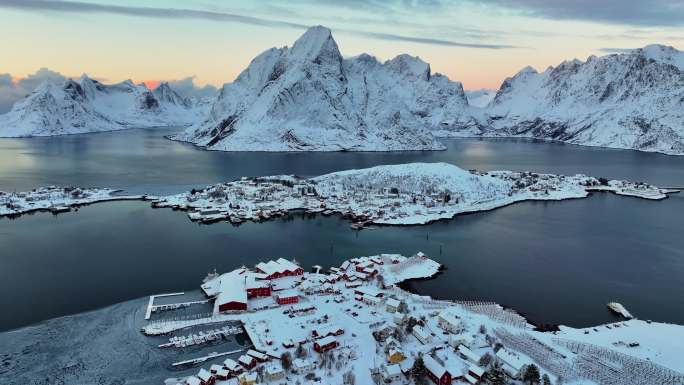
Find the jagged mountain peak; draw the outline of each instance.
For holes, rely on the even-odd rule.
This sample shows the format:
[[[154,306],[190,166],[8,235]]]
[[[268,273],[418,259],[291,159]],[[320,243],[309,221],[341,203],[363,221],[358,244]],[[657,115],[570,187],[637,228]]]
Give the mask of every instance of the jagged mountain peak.
[[[319,62],[326,60],[330,60],[341,63],[342,59],[339,49],[330,29],[319,25],[310,28],[296,40],[289,52],[291,59],[295,60]]]
[[[387,62],[388,67],[401,74],[420,78],[425,80],[429,80],[431,72],[430,65],[418,57],[405,54],[400,54]]]
[[[218,150],[239,151],[256,150],[260,151],[419,150],[442,149],[443,147],[428,130],[435,125],[455,121],[467,102],[460,83],[450,81],[444,76],[431,78],[429,65],[416,57],[402,55],[381,64],[373,57],[366,54],[344,60],[329,28],[317,26],[307,30],[292,46],[267,50],[255,57],[233,83],[224,85],[205,119],[175,138]]]
[[[177,106],[190,107],[191,103],[190,101],[179,94],[170,86],[168,82],[161,82],[152,92],[158,101],[163,104],[168,104]]]
[[[684,71],[684,53],[671,46],[656,44],[651,44],[639,49],[635,50],[636,53],[641,55],[646,58],[658,62],[675,66],[681,71]]]

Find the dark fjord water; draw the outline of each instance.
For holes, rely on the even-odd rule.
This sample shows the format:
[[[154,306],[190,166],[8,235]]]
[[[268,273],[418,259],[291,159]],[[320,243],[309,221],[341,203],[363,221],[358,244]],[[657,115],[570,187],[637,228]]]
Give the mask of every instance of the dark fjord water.
[[[234,227],[225,223],[203,226],[190,222],[183,212],[150,209],[145,202],[116,202],[94,205],[64,215],[34,214],[14,220],[0,219],[0,308],[7,309],[0,318],[0,331],[49,318],[87,310],[158,292],[195,289],[206,272],[216,267],[219,271],[277,256],[295,257],[307,267],[313,264],[334,265],[349,257],[382,252],[414,253],[420,249],[447,265],[447,272],[433,280],[411,283],[416,291],[442,298],[491,300],[511,306],[538,322],[583,326],[613,320],[604,305],[611,300],[618,300],[640,318],[684,323],[684,302],[680,287],[684,279],[684,194],[657,202],[597,193],[588,199],[557,202],[529,202],[420,227],[383,227],[358,233],[350,230],[348,223],[338,217],[293,215],[268,222]],[[132,192],[171,192],[248,175],[291,173],[307,176],[338,170],[393,163],[446,161],[466,168],[524,170],[570,174],[578,173],[651,182],[665,186],[684,186],[684,158],[517,140],[449,140],[447,152],[274,154],[270,153],[224,153],[203,151],[163,139],[168,130],[133,130],[122,132],[43,139],[0,139],[0,191],[23,190],[47,184],[123,187]]]

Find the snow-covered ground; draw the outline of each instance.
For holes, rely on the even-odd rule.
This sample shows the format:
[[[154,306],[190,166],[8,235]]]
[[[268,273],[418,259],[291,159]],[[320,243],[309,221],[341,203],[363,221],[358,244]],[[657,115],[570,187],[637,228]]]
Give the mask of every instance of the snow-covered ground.
[[[246,311],[216,312],[211,317],[182,320],[159,320],[147,324],[142,330],[147,334],[175,333],[188,327],[225,321],[239,321],[246,330],[254,349],[269,356],[269,361],[243,371],[254,373],[261,383],[278,384],[282,379],[270,379],[263,369],[267,366],[282,370],[290,383],[313,384],[320,378],[326,383],[339,384],[352,372],[357,384],[371,384],[398,369],[397,378],[386,383],[411,384],[424,374],[413,375],[414,363],[420,358],[428,368],[444,370],[459,384],[474,382],[481,376],[488,376],[500,366],[509,378],[518,384],[527,365],[534,364],[556,384],[684,384],[684,346],[680,343],[684,335],[684,326],[632,320],[582,329],[563,327],[557,332],[537,332],[520,316],[495,304],[470,301],[444,301],[408,293],[395,285],[405,280],[433,277],[438,271],[441,264],[419,253],[411,257],[389,254],[353,258],[325,273],[309,273],[261,281],[274,288],[273,295],[248,299]],[[298,293],[298,304],[277,305],[275,289]],[[298,370],[282,361],[283,355],[308,362],[307,369]],[[332,350],[322,353],[315,350],[315,344],[334,341]],[[235,270],[248,280],[262,272],[243,268]],[[205,283],[202,288],[221,287],[221,275]],[[212,365],[224,366],[220,360],[195,369],[208,371]],[[167,379],[167,385],[186,381],[186,377]],[[217,384],[233,384],[230,379]]]
[[[92,188],[60,187],[50,186],[36,189],[26,192],[13,192],[9,193],[0,191],[0,216],[13,216],[35,211],[47,210],[56,213],[70,211],[71,206],[75,206],[95,203],[105,201],[131,199],[141,199],[143,196],[133,195],[115,195],[120,191],[106,188]]]
[[[284,214],[291,210],[305,210],[329,215],[337,213],[350,218],[356,228],[371,224],[398,225],[416,225],[453,217],[458,214],[487,210],[526,200],[558,200],[587,197],[591,191],[605,191],[652,200],[664,199],[668,196],[661,189],[647,184],[603,179],[582,175],[568,176],[522,172],[499,171],[485,172],[467,171],[446,163],[411,163],[337,172],[307,179],[290,176],[278,176],[251,178],[210,186],[204,189],[160,198],[153,203],[153,207],[172,207],[188,210],[190,219],[209,222],[220,220],[239,222],[247,220],[262,220]]]

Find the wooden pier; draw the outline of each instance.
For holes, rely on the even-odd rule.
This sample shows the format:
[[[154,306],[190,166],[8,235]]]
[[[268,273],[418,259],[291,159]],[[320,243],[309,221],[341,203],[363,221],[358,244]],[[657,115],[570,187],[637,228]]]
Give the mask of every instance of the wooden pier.
[[[161,305],[155,306],[154,303],[155,298],[162,297],[176,296],[186,294],[183,292],[179,292],[177,293],[170,293],[154,295],[150,296],[146,310],[145,319],[145,320],[149,320],[151,316],[152,312],[154,312],[156,308],[162,306],[167,306],[165,305]]]
[[[229,355],[241,352],[247,349],[237,349],[237,350],[219,353],[217,352],[213,352],[205,356],[173,363],[172,364],[173,367],[184,366],[192,366],[203,363],[208,360],[223,356]]]

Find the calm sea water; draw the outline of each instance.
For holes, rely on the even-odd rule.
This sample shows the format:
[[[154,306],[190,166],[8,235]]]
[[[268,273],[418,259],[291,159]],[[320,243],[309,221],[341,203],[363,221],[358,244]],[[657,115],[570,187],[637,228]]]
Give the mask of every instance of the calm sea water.
[[[655,202],[597,193],[588,199],[557,202],[529,202],[420,227],[384,227],[355,233],[347,222],[337,217],[309,217],[298,214],[263,223],[196,225],[181,212],[151,209],[145,202],[112,202],[81,208],[78,212],[59,215],[35,214],[12,220],[0,218],[0,331],[54,317],[84,311],[129,299],[160,292],[195,289],[208,270],[225,270],[277,256],[294,257],[307,267],[313,264],[336,265],[349,257],[384,252],[414,253],[422,250],[446,265],[448,270],[436,279],[412,283],[414,290],[442,298],[491,300],[513,307],[538,322],[585,326],[614,319],[604,306],[610,300],[620,301],[639,318],[684,323],[684,302],[680,287],[684,279],[684,195],[674,195],[665,201]],[[571,174],[580,172],[592,175],[645,181],[670,186],[684,186],[684,158],[643,153],[514,140],[448,140],[448,151],[439,152],[304,154],[207,152],[162,138],[169,130],[132,130],[124,132],[42,139],[0,139],[0,190],[22,190],[48,184],[122,187],[135,192],[169,192],[249,175],[287,174],[314,175],[337,170],[392,163],[446,161],[465,168],[525,170]]]

